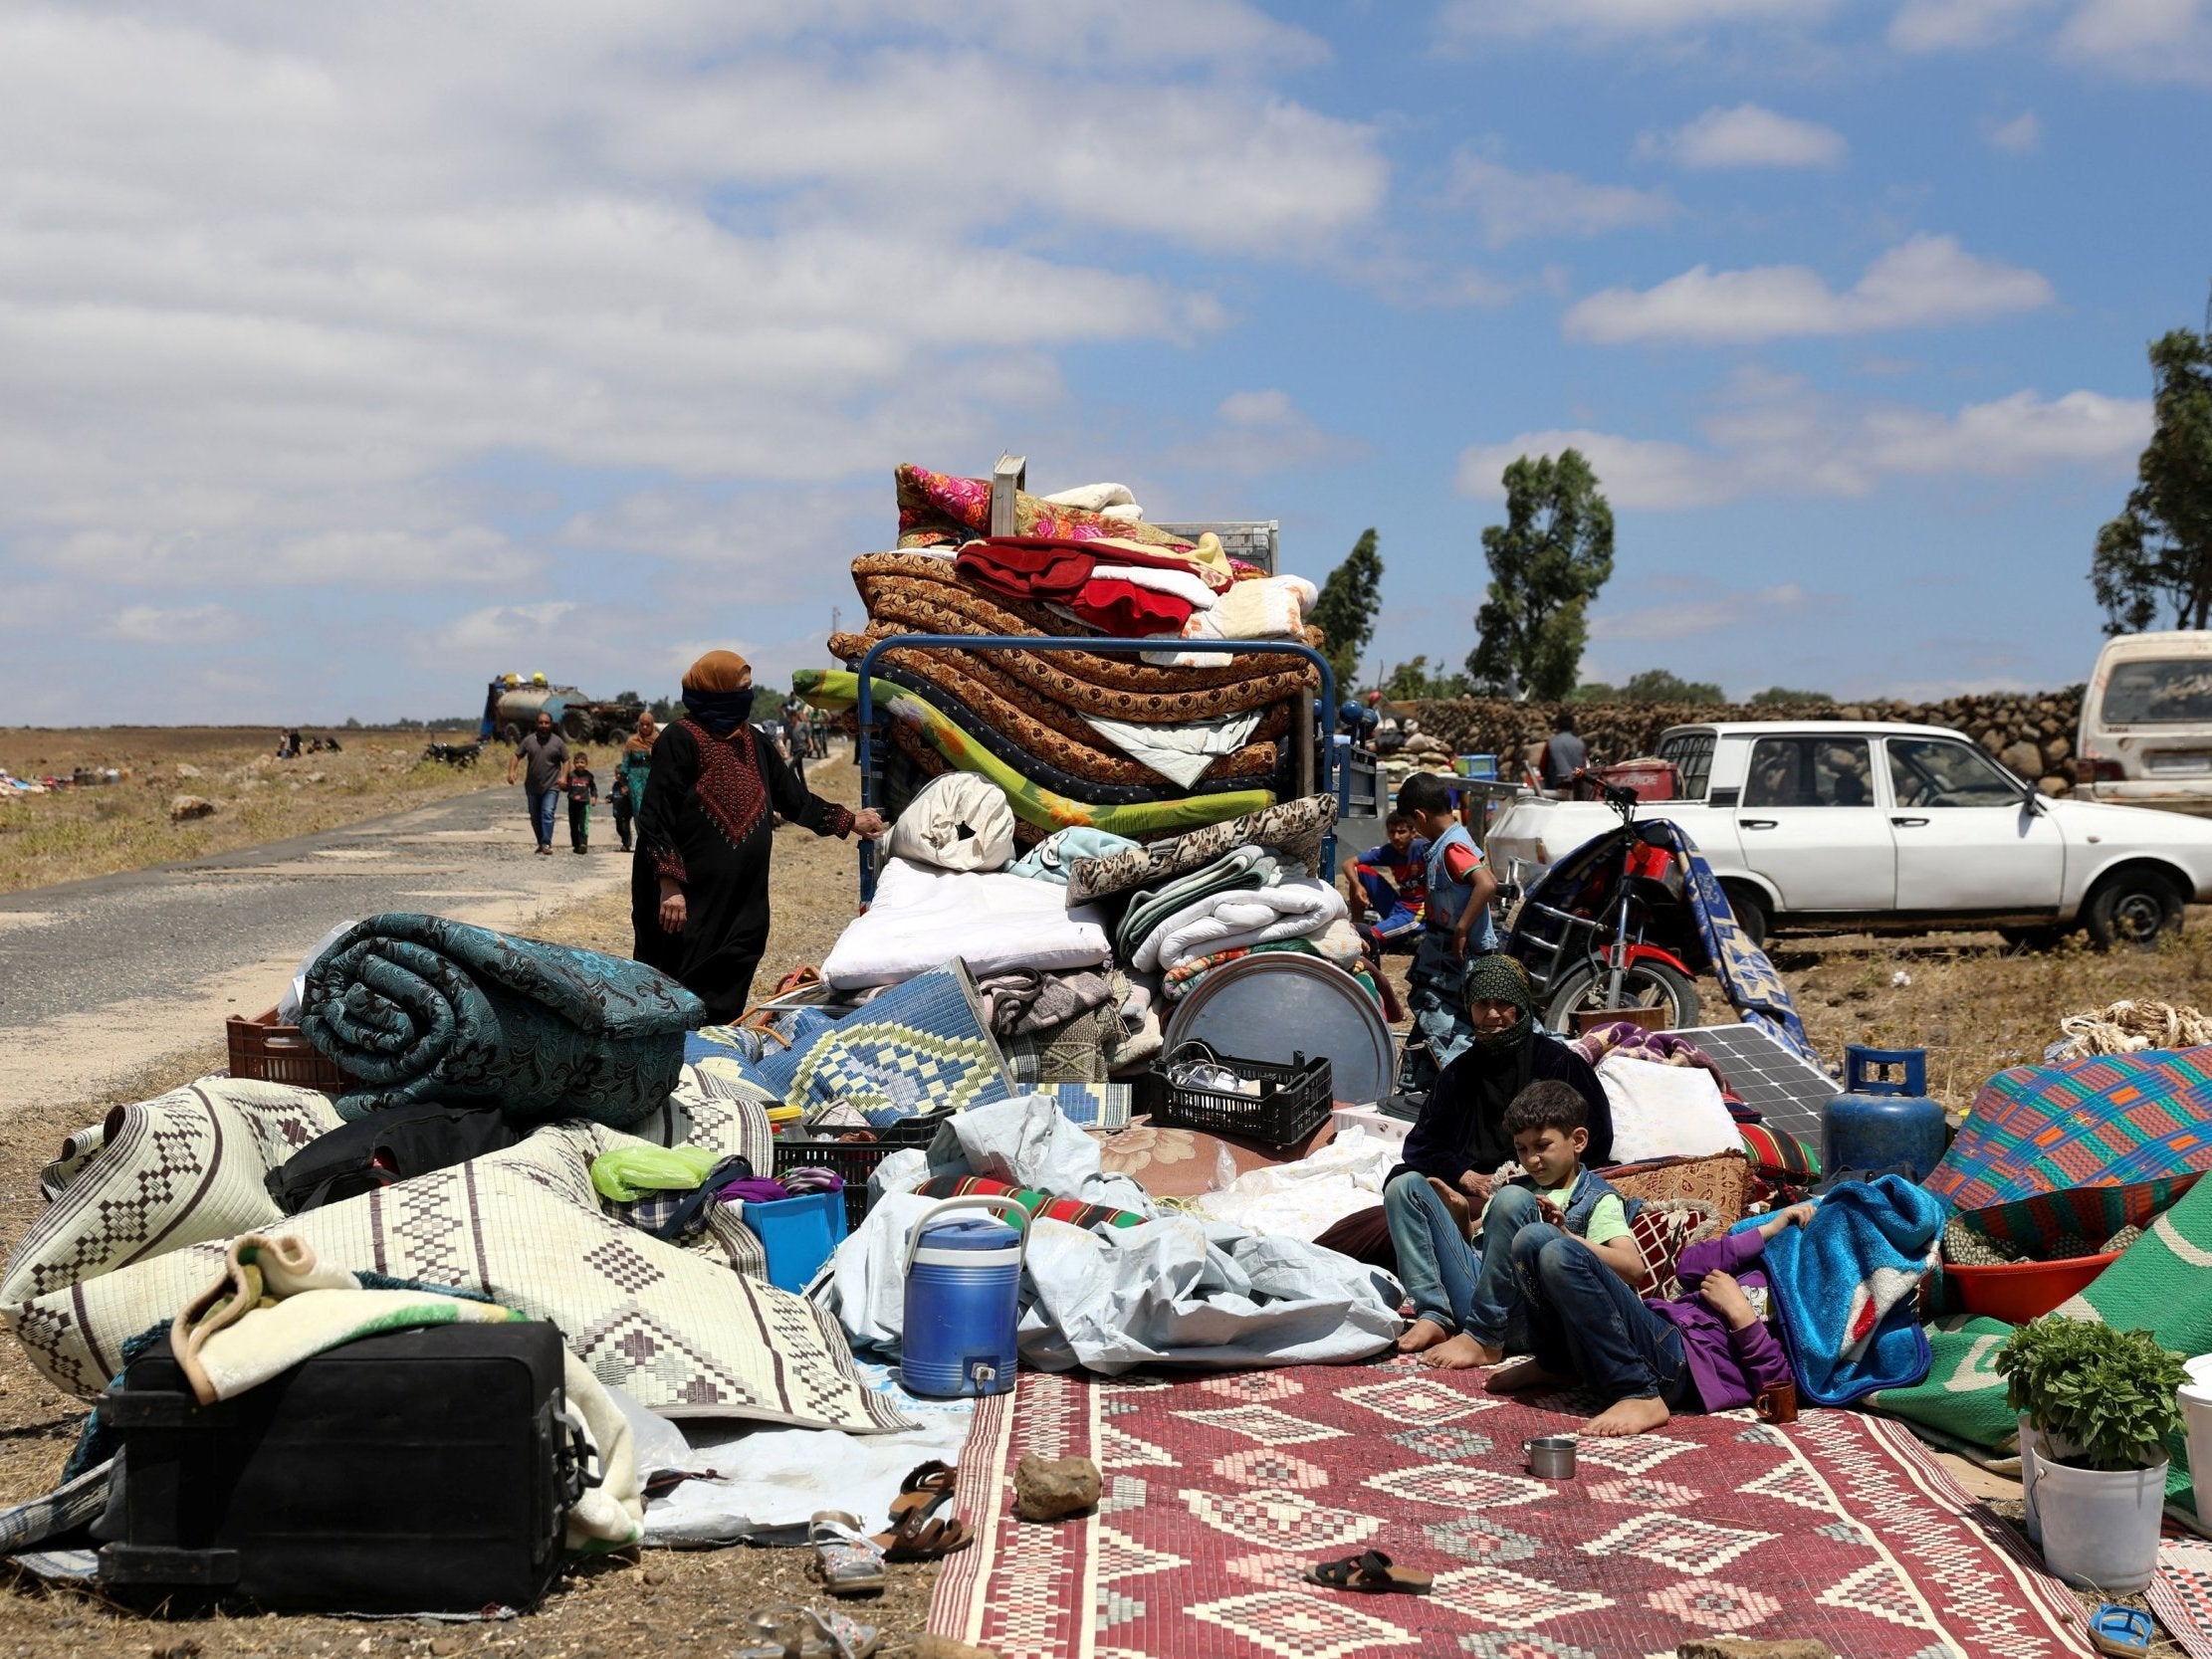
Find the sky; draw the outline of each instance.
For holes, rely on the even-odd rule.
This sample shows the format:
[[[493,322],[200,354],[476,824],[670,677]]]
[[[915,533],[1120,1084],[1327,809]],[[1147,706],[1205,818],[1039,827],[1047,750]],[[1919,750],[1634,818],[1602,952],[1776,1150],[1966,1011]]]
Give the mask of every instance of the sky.
[[[1278,518],[1286,567],[1320,580],[1372,524],[1387,568],[1372,666],[1465,657],[1508,460],[1580,446],[1617,510],[1617,572],[1594,609],[1586,679],[1663,668],[1740,693],[1780,683],[1854,697],[2061,686],[2087,677],[2102,622],[2085,577],[2097,526],[2120,508],[2149,428],[2147,341],[2204,319],[2212,253],[2212,0],[388,0],[369,8],[261,1],[0,4],[0,724],[376,721],[470,711],[491,673],[541,671],[599,696],[669,693],[693,655],[731,645],[778,685],[860,617],[847,562],[894,543],[893,465],[980,475],[1003,449],[1026,455],[1032,489],[1123,481],[1155,518]]]

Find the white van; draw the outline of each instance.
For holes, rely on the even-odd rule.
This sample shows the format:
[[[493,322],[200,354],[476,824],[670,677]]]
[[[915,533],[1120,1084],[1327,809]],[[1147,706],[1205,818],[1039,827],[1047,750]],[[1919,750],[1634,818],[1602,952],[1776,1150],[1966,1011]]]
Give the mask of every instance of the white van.
[[[2077,794],[2086,799],[2212,815],[2212,631],[2175,631],[2116,637],[2105,643],[2085,693],[2076,750]]]

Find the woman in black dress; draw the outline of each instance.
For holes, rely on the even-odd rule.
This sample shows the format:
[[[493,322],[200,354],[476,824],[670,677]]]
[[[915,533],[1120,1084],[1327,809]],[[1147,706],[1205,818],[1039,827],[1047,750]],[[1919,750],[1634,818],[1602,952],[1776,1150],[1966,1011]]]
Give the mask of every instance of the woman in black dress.
[[[748,725],[754,694],[752,669],[740,656],[714,650],[695,662],[682,681],[686,716],[660,732],[637,822],[638,842],[633,864],[632,907],[635,958],[669,974],[702,998],[715,1022],[733,1020],[745,1010],[770,929],[770,868],[774,815],[823,835],[881,836],[887,825],[873,809],[853,811],[808,792],[772,744]]]

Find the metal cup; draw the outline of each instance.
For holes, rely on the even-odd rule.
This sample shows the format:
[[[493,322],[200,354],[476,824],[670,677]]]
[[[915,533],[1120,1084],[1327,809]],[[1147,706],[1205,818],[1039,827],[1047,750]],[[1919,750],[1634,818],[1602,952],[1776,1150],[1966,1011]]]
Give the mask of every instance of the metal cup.
[[[1530,1474],[1542,1479],[1572,1479],[1576,1474],[1577,1440],[1571,1436],[1544,1436],[1530,1439],[1523,1444]]]

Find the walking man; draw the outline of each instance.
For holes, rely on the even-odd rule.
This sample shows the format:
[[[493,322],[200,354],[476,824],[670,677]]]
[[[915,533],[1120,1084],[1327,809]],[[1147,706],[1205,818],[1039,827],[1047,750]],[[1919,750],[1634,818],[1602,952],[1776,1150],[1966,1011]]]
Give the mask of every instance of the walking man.
[[[535,730],[523,738],[508,766],[507,784],[516,784],[518,768],[527,767],[524,778],[527,808],[537,843],[537,854],[552,855],[555,811],[566,781],[567,757],[566,743],[555,727],[550,712],[539,713]]]

